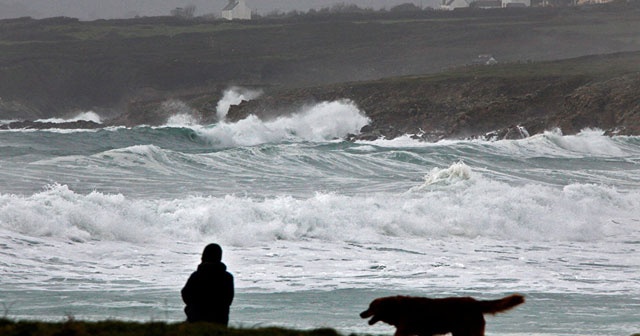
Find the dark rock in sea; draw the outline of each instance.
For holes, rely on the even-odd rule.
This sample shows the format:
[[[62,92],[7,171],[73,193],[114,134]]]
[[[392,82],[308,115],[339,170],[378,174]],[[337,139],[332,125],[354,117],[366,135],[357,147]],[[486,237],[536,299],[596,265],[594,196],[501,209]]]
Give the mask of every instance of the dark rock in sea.
[[[0,129],[8,130],[11,129],[78,129],[96,129],[104,127],[104,126],[98,123],[91,121],[86,121],[82,120],[80,121],[67,122],[57,123],[48,122],[28,121],[19,121],[13,122],[6,124],[0,125]]]
[[[506,128],[486,133],[482,138],[488,140],[517,140],[526,138],[530,136],[529,132],[522,126],[510,126]]]
[[[560,105],[553,100],[546,107],[540,99],[552,95],[558,83],[550,82],[548,88],[518,82],[518,70],[513,77],[508,70],[502,73],[516,89],[483,83],[481,72],[496,72],[515,63],[533,63],[526,71],[529,75],[562,77],[589,73],[592,69],[565,63],[560,66],[534,62],[570,59],[583,56],[640,50],[639,1],[621,1],[590,6],[507,8],[498,10],[414,11],[368,11],[265,17],[243,22],[197,18],[186,20],[171,16],[108,20],[82,21],[67,18],[41,19],[24,18],[0,20],[0,120],[35,120],[65,115],[70,111],[100,110],[103,120],[114,118],[113,125],[162,125],[168,117],[162,109],[155,109],[159,102],[176,98],[187,101],[201,114],[199,120],[214,120],[217,98],[201,104],[196,97],[219,96],[224,89],[234,85],[267,88],[301,88],[425,74],[440,74],[440,86],[423,92],[412,83],[403,92],[401,86],[406,79],[386,81],[392,91],[377,90],[376,96],[365,96],[368,84],[344,85],[333,97],[351,98],[374,118],[375,127],[406,119],[406,125],[396,124],[394,132],[415,131],[410,123],[423,128],[428,139],[490,131],[492,120],[475,124],[482,109],[505,108],[496,115],[508,113],[541,114]],[[569,96],[567,104],[578,108],[585,105],[619,103],[600,95],[588,97],[560,88],[559,92]],[[448,69],[459,68],[478,63],[477,80],[469,84],[481,84],[474,89],[450,76]],[[295,95],[295,103],[326,98],[313,91]],[[583,117],[568,117],[555,120],[568,126],[580,127]],[[637,60],[625,65],[628,75],[638,72]],[[516,116],[499,128],[520,123],[523,118]],[[537,108],[523,109],[515,104],[525,105],[531,99]],[[519,107],[514,112],[505,109],[512,106]],[[385,107],[384,100],[389,99],[392,103]],[[547,67],[559,70],[552,74]],[[588,90],[599,90],[597,84]],[[444,93],[444,98],[433,96]]]
[[[616,70],[616,66],[640,59],[640,52],[579,59],[545,64],[521,64],[498,66],[487,71],[484,67],[470,67],[439,75],[394,78],[375,81],[331,85],[319,87],[272,91],[255,100],[232,107],[228,117],[231,121],[244,118],[250,114],[266,119],[296,111],[296,107],[316,102],[346,99],[353,101],[371,120],[370,124],[362,128],[358,134],[348,136],[349,140],[371,140],[383,137],[389,139],[408,134],[417,139],[431,142],[446,139],[484,138],[491,139],[520,139],[559,127],[564,134],[574,134],[586,128],[600,128],[609,134],[640,135],[640,74]],[[593,72],[565,72],[564,66],[583,67]],[[546,66],[553,70],[539,69]]]

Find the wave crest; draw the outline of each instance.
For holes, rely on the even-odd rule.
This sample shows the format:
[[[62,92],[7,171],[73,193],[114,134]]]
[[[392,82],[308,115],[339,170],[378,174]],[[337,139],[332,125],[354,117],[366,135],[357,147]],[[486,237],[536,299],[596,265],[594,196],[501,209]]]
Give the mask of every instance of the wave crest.
[[[35,120],[35,122],[60,124],[64,123],[80,121],[89,121],[94,122],[98,124],[102,123],[101,117],[96,113],[92,111],[87,111],[85,112],[81,112],[73,117],[67,119],[63,118],[57,118],[41,119]]]
[[[224,92],[222,97],[217,104],[216,108],[216,112],[218,120],[220,121],[224,120],[232,104],[233,105],[237,105],[244,101],[252,100],[257,98],[262,95],[263,92],[260,90],[252,90],[244,88],[238,87],[231,87]]]
[[[352,196],[329,193],[318,193],[308,198],[281,196],[269,198],[254,198],[229,195],[221,197],[191,197],[169,200],[147,200],[94,192],[84,195],[74,192],[64,185],[53,185],[41,192],[28,197],[0,194],[0,228],[35,237],[53,237],[75,241],[106,240],[133,242],[201,241],[214,240],[237,246],[247,246],[280,240],[301,241],[312,239],[341,242],[346,240],[364,244],[387,241],[391,237],[410,239],[465,237],[485,237],[515,241],[545,240],[574,241],[599,241],[605,239],[637,239],[640,232],[633,230],[633,224],[640,216],[640,195],[636,193],[622,193],[612,188],[594,185],[573,184],[561,189],[537,185],[512,186],[478,177],[475,182],[454,190],[447,188],[434,189],[424,193],[380,193]]]
[[[345,137],[349,134],[358,133],[360,129],[370,121],[359,109],[354,102],[347,100],[324,102],[303,109],[299,112],[268,121],[264,121],[253,115],[234,123],[221,122],[210,128],[204,128],[200,131],[201,135],[209,140],[212,145],[223,148],[242,146],[251,146],[268,143],[277,143],[287,141],[304,141],[321,142]]]
[[[444,169],[434,168],[424,177],[425,181],[422,185],[411,189],[410,191],[418,191],[425,190],[437,185],[450,185],[471,179],[471,168],[461,161],[453,164],[449,167]]]

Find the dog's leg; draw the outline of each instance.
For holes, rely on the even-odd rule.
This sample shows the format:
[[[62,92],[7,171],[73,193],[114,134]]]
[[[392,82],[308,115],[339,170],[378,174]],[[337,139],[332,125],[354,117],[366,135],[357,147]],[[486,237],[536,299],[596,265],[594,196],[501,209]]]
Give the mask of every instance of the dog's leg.
[[[395,332],[394,335],[395,336],[412,336],[411,334],[407,333],[407,331],[402,328],[398,327],[397,327]]]
[[[452,331],[452,336],[484,336],[485,327],[486,323],[483,316],[480,314],[480,318],[473,321],[466,321],[466,326],[458,330]]]

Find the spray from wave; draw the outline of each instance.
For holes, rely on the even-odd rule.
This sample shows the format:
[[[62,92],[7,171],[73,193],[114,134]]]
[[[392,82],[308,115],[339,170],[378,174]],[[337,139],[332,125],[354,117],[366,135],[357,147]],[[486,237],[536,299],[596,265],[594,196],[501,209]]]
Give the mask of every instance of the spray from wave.
[[[442,185],[446,186],[469,180],[472,173],[470,168],[461,161],[451,165],[450,167],[443,169],[435,167],[424,177],[425,181],[422,185],[410,189],[410,192],[426,190],[435,186]]]
[[[193,108],[183,101],[176,99],[170,99],[161,104],[158,112],[163,116],[168,116],[162,127],[191,127],[200,125],[203,121],[203,113]],[[263,91],[257,90],[252,90],[240,87],[232,87],[224,91],[222,98],[218,102],[216,108],[216,116],[218,121],[224,121],[225,118],[231,105],[236,105],[244,101],[255,99],[261,95]]]
[[[198,125],[200,123],[199,112],[189,106],[185,103],[179,100],[170,100],[163,103],[160,108],[162,111],[166,111],[166,113],[171,115],[167,120],[165,126],[173,127],[188,126]]]
[[[586,153],[592,156],[624,156],[623,152],[612,138],[604,135],[604,130],[586,128],[582,130],[578,134],[570,136],[564,136],[560,130],[555,130],[551,132],[544,132],[543,138],[553,146],[561,149],[565,152],[573,153],[575,155],[581,156]]]
[[[46,123],[55,123],[59,124],[64,123],[82,121],[89,121],[94,122],[100,124],[102,123],[101,117],[96,113],[92,111],[88,111],[86,112],[82,112],[73,117],[67,119],[61,118],[57,118],[41,119],[35,120],[35,122]]]
[[[253,115],[237,122],[231,123],[224,121],[230,106],[259,97],[263,92],[239,87],[232,87],[225,91],[217,106],[217,115],[219,122],[211,126],[201,126],[200,113],[183,102],[178,100],[171,100],[162,104],[161,108],[166,115],[171,115],[163,127],[186,127],[194,129],[200,137],[216,148],[229,148],[243,146],[251,146],[270,143],[305,141],[320,142],[344,138],[350,134],[357,134],[363,126],[369,123],[370,119],[350,100],[327,101],[301,108],[298,112],[267,121],[262,120]]]
[[[255,99],[262,95],[263,92],[260,90],[252,90],[244,88],[238,87],[231,87],[224,92],[223,96],[219,102],[218,102],[216,110],[218,119],[220,121],[224,120],[229,110],[231,105],[235,105],[239,104],[243,101],[247,101]]]
[[[349,134],[358,133],[360,129],[370,121],[352,101],[345,100],[340,101],[324,102],[303,109],[297,113],[268,121],[264,121],[253,115],[234,123],[220,122],[212,127],[200,130],[202,136],[208,139],[214,146],[226,148],[241,146],[251,146],[268,143],[277,143],[285,141],[310,141],[314,142],[327,141],[345,137]]]
[[[230,195],[215,197],[190,196],[176,199],[145,200],[95,192],[84,195],[76,193],[64,185],[54,185],[39,193],[29,196],[0,195],[0,229],[38,237],[56,237],[74,241],[107,240],[132,242],[199,241],[212,238],[235,246],[280,240],[299,241],[314,239],[339,242],[346,238],[357,243],[384,242],[388,237],[425,238],[444,237],[487,237],[500,239],[529,241],[534,240],[598,241],[610,239],[637,239],[639,232],[633,230],[633,223],[639,218],[640,194],[621,192],[611,187],[588,184],[572,184],[559,188],[533,184],[514,186],[488,179],[479,174],[472,174],[468,182],[437,188],[424,188],[419,192],[401,193],[375,193],[351,196],[332,193],[318,193],[305,199],[286,196],[255,198]],[[451,177],[467,169],[458,163],[446,169]]]

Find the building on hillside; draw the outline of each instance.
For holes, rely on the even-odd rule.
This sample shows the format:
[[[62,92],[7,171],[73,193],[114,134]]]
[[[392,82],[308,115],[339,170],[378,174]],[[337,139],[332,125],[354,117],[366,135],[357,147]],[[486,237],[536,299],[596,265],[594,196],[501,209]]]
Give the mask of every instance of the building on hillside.
[[[222,13],[222,18],[229,20],[249,20],[252,18],[252,14],[251,9],[247,7],[244,0],[229,0],[229,3],[223,8]]]
[[[500,0],[475,0],[470,3],[470,7],[475,8],[485,9],[500,8],[502,7],[502,1]]]
[[[441,7],[443,9],[449,10],[453,10],[457,8],[468,8],[473,0],[442,0]]]
[[[534,7],[565,7],[572,6],[576,5],[578,0],[531,0],[531,6]]]
[[[515,7],[530,7],[532,4],[532,0],[442,0],[441,4],[441,8],[444,9],[451,10],[459,8],[477,8],[488,9],[492,8]],[[610,1],[608,0],[591,0],[594,1]],[[537,0],[542,1],[544,0]]]
[[[502,7],[530,7],[531,5],[531,0],[502,0]]]
[[[498,61],[490,54],[481,54],[474,60],[473,60],[472,64],[477,65],[493,65],[498,64]]]
[[[578,0],[578,5],[593,4],[600,4],[613,2],[615,0]]]

